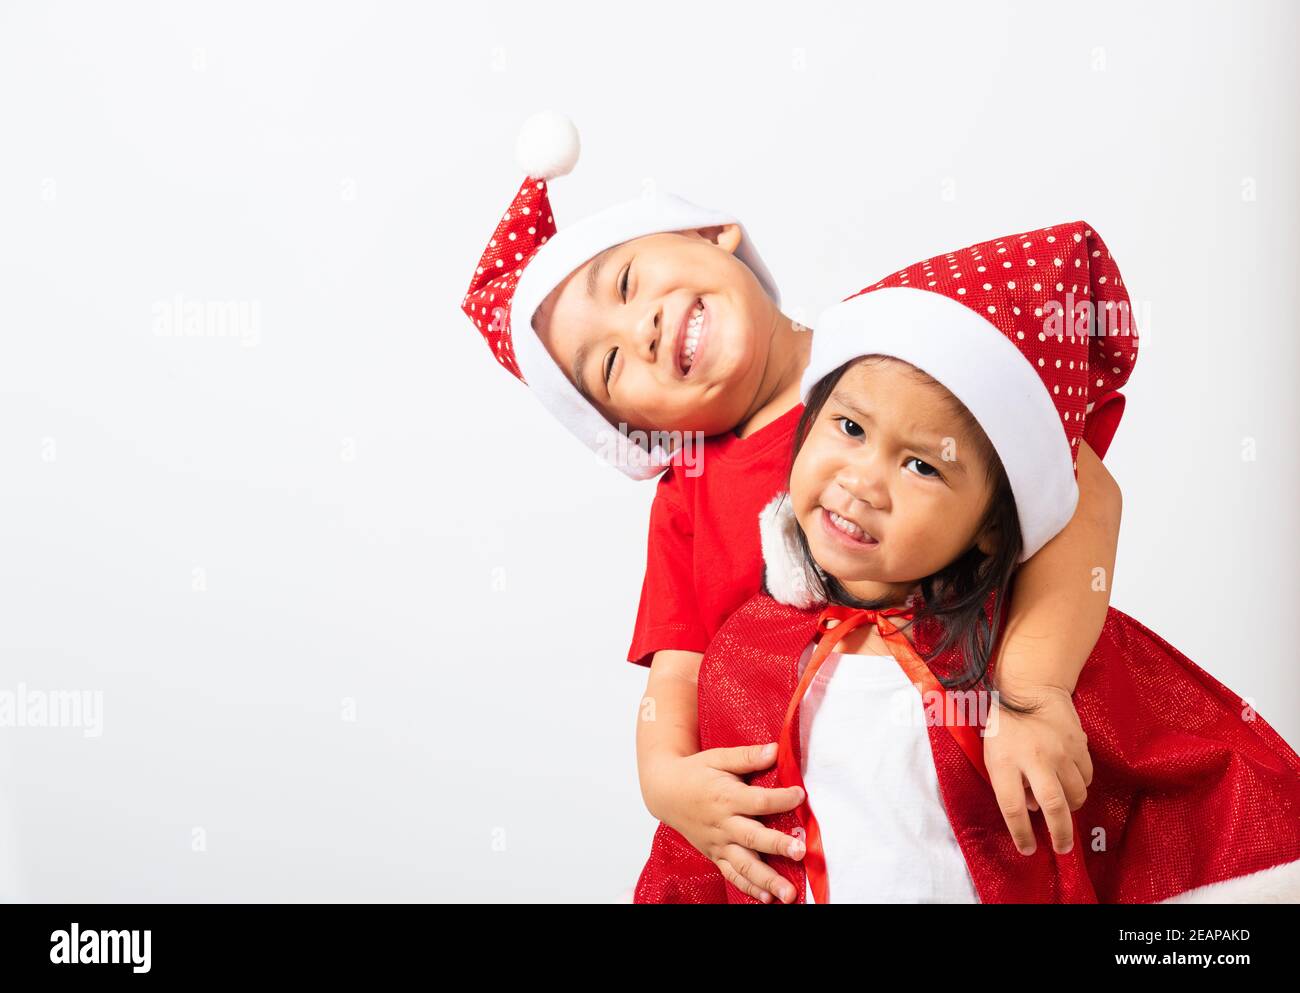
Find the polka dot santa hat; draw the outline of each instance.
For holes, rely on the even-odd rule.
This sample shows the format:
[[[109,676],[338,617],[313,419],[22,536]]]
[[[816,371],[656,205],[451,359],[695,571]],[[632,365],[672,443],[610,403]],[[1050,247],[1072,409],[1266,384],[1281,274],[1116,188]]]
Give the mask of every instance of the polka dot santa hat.
[[[1030,557],[1068,524],[1077,503],[1077,452],[1090,418],[1105,422],[1094,446],[1103,451],[1122,411],[1123,398],[1116,392],[1127,380],[1137,355],[1138,338],[1130,301],[1119,270],[1100,236],[1087,223],[1074,222],[989,241],[914,264],[823,311],[815,325],[810,361],[801,382],[804,401],[817,381],[850,359],[877,353],[907,361],[944,385],[970,410],[993,444],[1007,472],[1017,506],[1024,543],[1022,560]]]
[[[780,292],[743,225],[731,214],[698,206],[668,192],[651,190],[557,230],[549,197],[548,181],[571,172],[579,156],[579,137],[571,121],[563,115],[546,110],[528,119],[516,142],[516,160],[526,177],[498,223],[476,266],[462,306],[500,364],[530,388],[548,410],[595,453],[634,479],[650,478],[660,472],[674,454],[659,444],[640,445],[586,400],[548,352],[531,325],[538,306],[569,274],[606,248],[649,234],[735,223],[741,227],[742,239],[736,255],[749,267],[778,306]]]

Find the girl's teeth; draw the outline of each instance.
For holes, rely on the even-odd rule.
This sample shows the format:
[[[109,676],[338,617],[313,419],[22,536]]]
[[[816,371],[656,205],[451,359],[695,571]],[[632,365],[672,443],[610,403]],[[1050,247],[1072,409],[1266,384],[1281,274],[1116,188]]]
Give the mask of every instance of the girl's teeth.
[[[850,536],[861,540],[864,536],[863,530],[853,522],[833,512],[828,512],[829,516],[836,527]]]

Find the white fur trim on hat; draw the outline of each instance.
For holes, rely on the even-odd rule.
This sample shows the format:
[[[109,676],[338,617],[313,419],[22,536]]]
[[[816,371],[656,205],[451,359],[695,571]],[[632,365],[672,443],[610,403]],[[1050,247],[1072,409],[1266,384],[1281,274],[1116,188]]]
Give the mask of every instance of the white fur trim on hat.
[[[742,237],[736,254],[754,274],[777,306],[780,302],[779,290],[742,223],[730,214],[701,207],[668,192],[652,191],[629,201],[615,205],[561,229],[539,248],[520,276],[511,303],[511,325],[515,359],[528,385],[552,414],[592,450],[636,480],[656,476],[673,454],[659,443],[649,452],[634,443],[583,397],[548,352],[530,324],[538,306],[554,288],[579,267],[606,248],[649,234],[738,223]]]
[[[764,584],[770,596],[779,602],[800,609],[809,609],[825,602],[817,591],[821,585],[809,574],[798,539],[798,524],[788,492],[781,492],[759,514],[760,540],[764,564]]]
[[[1160,902],[1182,904],[1218,903],[1300,903],[1300,861],[1292,861],[1242,876],[1195,888],[1176,895]]]
[[[826,309],[815,323],[810,360],[800,383],[803,401],[821,378],[851,359],[875,353],[907,361],[943,385],[968,408],[993,444],[1007,473],[1017,506],[1023,541],[1021,561],[1029,558],[1065,527],[1073,515],[1079,497],[1070,446],[1057,409],[1038,375],[1020,350],[994,326],[965,305],[937,292],[907,287],[892,287],[868,291]]]

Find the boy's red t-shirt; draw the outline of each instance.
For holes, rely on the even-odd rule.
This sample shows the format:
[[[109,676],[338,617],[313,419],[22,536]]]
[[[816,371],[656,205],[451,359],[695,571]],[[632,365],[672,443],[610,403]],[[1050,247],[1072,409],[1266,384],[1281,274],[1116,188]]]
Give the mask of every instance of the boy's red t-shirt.
[[[650,516],[647,562],[633,640],[627,656],[629,661],[649,667],[657,650],[682,650],[702,653],[726,619],[761,588],[763,565],[757,516],[774,496],[786,489],[793,452],[793,436],[804,406],[799,404],[745,439],[730,433],[707,439],[696,453],[694,476],[676,460],[660,477]],[[1122,415],[1125,397],[1114,390],[1096,399],[1089,413],[1083,436],[1099,457],[1104,457]]]
[[[647,563],[629,661],[649,666],[656,651],[674,649],[703,653],[717,630],[736,609],[760,589],[763,567],[758,516],[773,496],[786,489],[793,451],[793,435],[804,406],[798,403],[787,412],[744,439],[731,432],[709,438],[695,451],[693,471],[675,460],[659,479],[650,515]]]

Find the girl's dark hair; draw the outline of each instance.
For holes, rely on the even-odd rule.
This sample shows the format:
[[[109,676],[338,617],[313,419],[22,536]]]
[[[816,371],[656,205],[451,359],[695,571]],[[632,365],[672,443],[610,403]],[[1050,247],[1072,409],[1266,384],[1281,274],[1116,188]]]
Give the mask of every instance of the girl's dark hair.
[[[965,422],[985,461],[993,488],[992,499],[976,534],[988,529],[995,536],[996,550],[988,556],[974,544],[948,566],[918,582],[923,602],[911,623],[934,622],[942,633],[926,654],[932,659],[956,647],[966,667],[955,676],[937,676],[942,686],[993,690],[987,671],[1000,630],[1000,621],[1023,544],[1014,497],[1001,459],[968,409],[953,397],[954,410]],[[795,431],[791,466],[832,391],[849,367],[858,362],[898,361],[882,356],[869,356],[844,363],[813,386]],[[826,602],[855,608],[878,609],[893,605],[882,601],[865,601],[851,595],[838,580],[817,567],[802,528],[796,528],[806,571]],[[999,691],[999,705],[1010,711],[1023,714],[1036,712],[1038,704],[1025,704]],[[910,371],[932,384],[935,380],[909,364]],[[991,614],[987,609],[991,595],[994,599]]]

